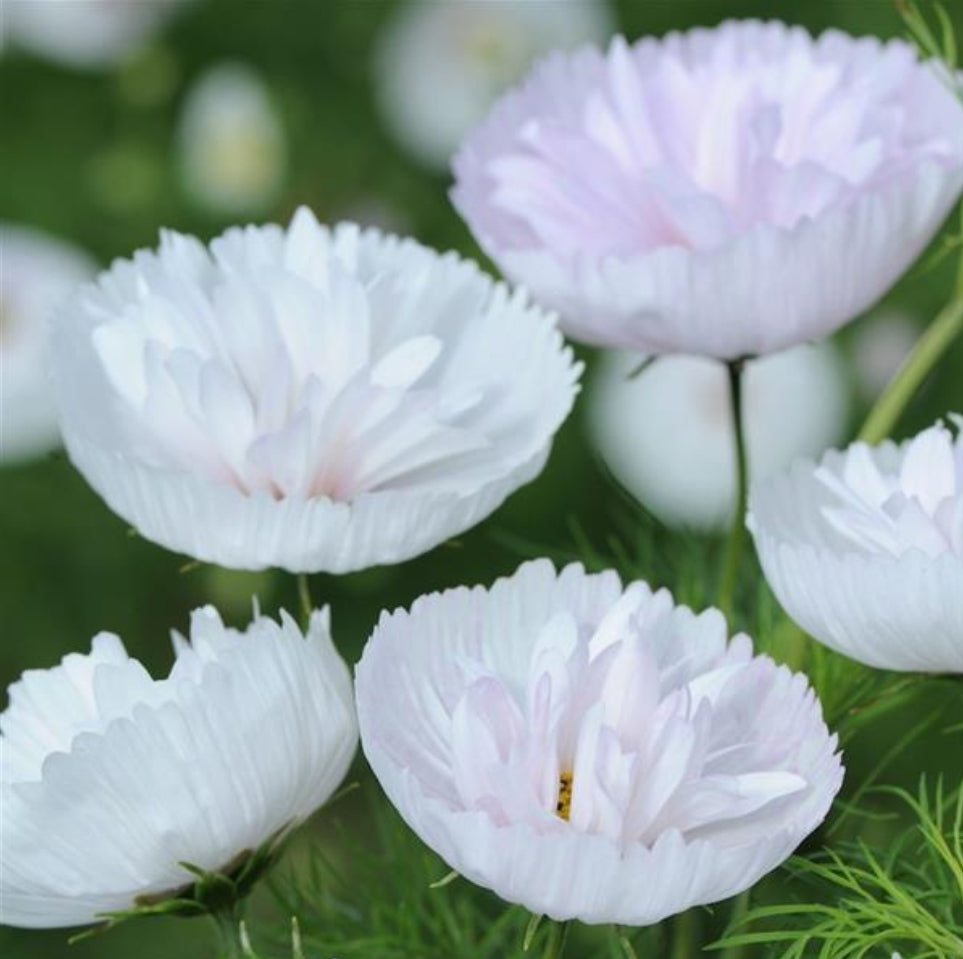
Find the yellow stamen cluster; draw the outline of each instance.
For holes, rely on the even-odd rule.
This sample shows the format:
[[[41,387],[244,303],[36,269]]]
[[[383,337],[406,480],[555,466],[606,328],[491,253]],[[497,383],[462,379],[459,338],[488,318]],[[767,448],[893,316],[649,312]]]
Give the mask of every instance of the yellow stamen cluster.
[[[556,813],[558,817],[565,821],[569,821],[571,809],[573,782],[573,775],[571,771],[564,771],[560,773],[558,795],[556,805]]]

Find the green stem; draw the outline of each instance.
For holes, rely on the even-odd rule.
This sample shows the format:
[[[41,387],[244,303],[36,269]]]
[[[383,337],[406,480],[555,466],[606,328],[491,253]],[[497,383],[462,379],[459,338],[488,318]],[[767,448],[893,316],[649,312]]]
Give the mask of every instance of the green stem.
[[[564,952],[566,942],[568,937],[569,925],[568,920],[563,922],[553,923],[548,937],[547,937],[545,950],[543,954],[543,959],[561,959]]]
[[[301,611],[302,626],[306,631],[309,625],[311,614],[313,610],[313,604],[311,596],[308,575],[300,572],[297,576],[297,588]]]
[[[620,950],[626,959],[638,959],[638,956],[633,946],[627,933],[621,926],[615,925],[613,928]]]
[[[748,496],[748,468],[743,407],[743,360],[734,360],[727,363],[730,404],[735,446],[737,493],[733,519],[724,557],[720,586],[718,605],[727,618],[732,618],[736,588],[746,533],[745,525]]]
[[[225,959],[245,959],[240,934],[240,919],[237,909],[229,906],[222,909],[211,911],[210,915],[217,929],[220,949],[218,954]]]
[[[859,439],[871,445],[876,444],[888,437],[905,409],[924,381],[953,342],[963,331],[963,291],[958,290],[954,299],[944,307],[918,341],[910,354],[877,400],[859,434]]]
[[[671,950],[671,959],[691,959],[699,950],[699,916],[695,909],[689,909],[677,915],[672,923]]]
[[[749,910],[750,894],[749,890],[745,890],[734,899],[729,922],[728,929],[734,931],[743,924]],[[745,953],[745,947],[740,945],[733,945],[722,951],[719,959],[742,959]]]

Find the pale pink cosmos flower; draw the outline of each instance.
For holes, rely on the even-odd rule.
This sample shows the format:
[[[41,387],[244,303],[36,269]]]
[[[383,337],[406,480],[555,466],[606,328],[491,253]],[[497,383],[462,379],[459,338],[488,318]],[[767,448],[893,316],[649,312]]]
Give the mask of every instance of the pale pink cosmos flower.
[[[916,258],[952,207],[963,184],[963,109],[933,65],[920,63],[909,44],[828,32],[815,39],[801,28],[748,20],[629,44],[617,37],[605,54],[592,47],[548,58],[470,135],[454,162],[453,200],[482,246],[508,276],[525,283],[541,301],[562,312],[567,333],[589,343],[660,353],[686,352],[728,359],[764,354],[828,334],[870,306]]]
[[[745,634],[728,641],[725,621],[717,610],[696,614],[638,581],[624,588],[614,572],[591,575],[576,564],[558,574],[549,562],[539,559],[487,590],[462,588],[420,598],[409,612],[384,613],[358,666],[356,687],[363,749],[378,779],[410,827],[456,871],[507,899],[552,918],[648,925],[696,904],[715,902],[742,891],[779,864],[825,816],[842,780],[841,760],[807,679],[754,652]]]
[[[963,672],[963,436],[939,423],[900,446],[887,442],[874,449],[857,442],[843,452],[829,451],[818,465],[801,461],[789,473],[757,485],[752,491],[749,522],[767,579],[786,611],[809,633],[827,645],[869,665],[899,670]],[[954,415],[958,431],[963,421]]]

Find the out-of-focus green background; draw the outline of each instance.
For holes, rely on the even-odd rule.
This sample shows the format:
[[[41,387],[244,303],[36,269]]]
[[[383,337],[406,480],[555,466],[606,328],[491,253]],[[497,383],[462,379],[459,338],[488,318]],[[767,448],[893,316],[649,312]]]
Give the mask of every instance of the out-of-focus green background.
[[[183,7],[138,53],[110,70],[76,70],[16,49],[0,55],[0,221],[34,226],[79,244],[102,263],[154,243],[160,226],[210,237],[237,218],[205,212],[184,187],[177,158],[178,113],[193,82],[209,65],[228,60],[248,64],[262,75],[284,132],[289,158],[282,191],[259,218],[285,220],[299,203],[309,204],[323,221],[374,210],[429,245],[478,255],[466,229],[449,204],[447,175],[427,171],[401,149],[382,123],[372,88],[372,51],[380,30],[399,4],[385,0],[198,0]],[[245,622],[254,592],[267,610],[295,606],[293,583],[281,574],[241,574],[205,567],[182,571],[185,560],[130,534],[58,452],[32,464],[0,467],[0,678],[4,687],[26,668],[50,666],[70,650],[84,649],[98,629],[114,630],[152,669],[165,670],[170,662],[168,630],[185,627],[190,608],[212,601],[235,623]],[[601,546],[613,535],[630,538],[625,505],[586,444],[580,407],[563,429],[546,471],[478,529],[416,561],[345,577],[315,576],[314,596],[332,605],[336,640],[352,662],[381,608],[406,604],[422,592],[462,582],[489,582],[542,548],[575,553],[573,522]],[[818,30],[833,26],[858,34],[897,35],[902,26],[889,0],[661,0],[624,0],[610,5],[620,29],[631,38],[738,16],[779,17]],[[0,954],[9,957],[178,957],[189,959],[212,954],[205,933],[177,920],[157,920],[147,936],[133,927],[68,949],[63,932],[39,934],[0,929]],[[963,342],[918,398],[899,429],[907,433],[963,403]],[[949,263],[905,278],[887,300],[924,322],[940,305],[951,287]],[[893,766],[888,780],[913,784],[922,769],[959,769],[959,744],[937,738]],[[677,587],[679,553],[667,545],[647,550],[649,579]],[[850,766],[867,771],[894,733],[889,727],[855,744]],[[656,543],[669,543],[669,534],[649,526]],[[913,716],[901,716],[896,727],[909,726]],[[852,347],[852,329],[841,338]]]

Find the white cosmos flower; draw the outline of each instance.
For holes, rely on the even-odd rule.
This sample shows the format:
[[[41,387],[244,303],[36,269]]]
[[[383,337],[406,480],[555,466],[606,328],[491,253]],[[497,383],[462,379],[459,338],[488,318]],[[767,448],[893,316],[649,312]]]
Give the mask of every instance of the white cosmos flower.
[[[884,293],[924,248],[963,188],[963,108],[932,64],[921,64],[909,43],[852,37],[832,30],[815,39],[799,27],[747,20],[629,44],[619,36],[605,53],[589,46],[574,54],[550,56],[470,135],[455,160],[454,202],[481,244],[508,277],[525,284],[537,299],[559,311],[567,333],[586,342],[653,353],[690,353],[729,359],[765,354],[827,335],[862,312]]]
[[[49,382],[48,359],[48,323],[52,311],[94,275],[96,266],[86,254],[66,242],[28,228],[0,223],[0,460],[21,460],[46,452],[60,443],[56,408]]]
[[[209,69],[192,87],[184,104],[179,133],[181,162],[186,185],[198,203],[218,212],[243,213],[262,209],[276,198],[284,178],[286,158],[284,133],[267,91],[259,75],[245,64],[225,63]]]
[[[3,5],[0,27],[4,40],[10,40],[30,51],[73,67],[98,68],[113,65],[142,45],[185,0],[6,0]]]
[[[27,671],[9,690],[9,706],[0,717],[0,785],[3,813],[0,824],[0,923],[29,927],[56,927],[92,923],[104,912],[131,909],[140,896],[163,897],[194,881],[183,861],[209,872],[222,870],[305,819],[331,796],[346,772],[358,742],[350,676],[330,639],[327,610],[314,612],[306,638],[284,612],[279,623],[258,615],[244,633],[225,628],[215,610],[207,606],[192,615],[190,642],[175,634],[176,661],[167,679],[154,680],[113,634],[98,634],[89,654],[70,654],[53,669]]]
[[[742,634],[727,642],[726,622],[716,610],[697,615],[639,581],[624,588],[614,572],[590,575],[574,564],[558,574],[547,560],[529,563],[488,590],[463,588],[420,598],[410,610],[383,614],[356,671],[357,699],[363,749],[379,781],[410,827],[456,871],[535,913],[593,923],[650,924],[692,906],[733,896],[778,865],[824,817],[843,779],[840,759],[806,678],[753,653],[750,639]]]
[[[764,572],[778,600],[796,622],[819,641],[870,666],[900,670],[963,672],[963,438],[939,423],[900,446],[888,441],[875,449],[857,442],[843,452],[829,451],[819,463],[799,462],[790,472],[752,488],[749,521]]]
[[[735,497],[735,459],[727,375],[721,363],[701,357],[663,356],[634,378],[629,376],[642,359],[638,354],[612,353],[603,357],[589,387],[588,422],[591,440],[618,481],[641,502],[667,523],[700,529],[720,528],[731,515]],[[848,401],[845,373],[839,354],[827,343],[813,346],[803,345],[747,363],[744,376],[744,407],[750,475],[760,479],[784,468],[800,455],[816,455],[841,438],[845,427]]]
[[[121,261],[57,317],[54,362],[65,442],[75,464],[111,507],[149,539],[198,558],[232,567],[341,572],[409,558],[476,524],[543,468],[553,435],[572,405],[578,371],[551,318],[453,253],[441,256],[414,242],[343,224],[329,231],[302,208],[287,227],[232,229],[206,248],[193,238],[164,232],[159,250]]]
[[[374,75],[383,118],[401,144],[415,157],[430,167],[445,168],[468,129],[483,118],[494,99],[527,70],[534,59],[554,49],[567,49],[590,40],[601,41],[611,33],[612,23],[607,0],[413,0],[401,3],[385,26],[376,49]]]

